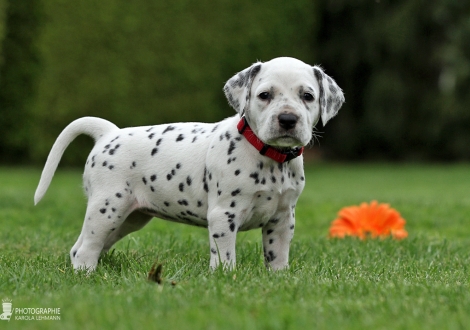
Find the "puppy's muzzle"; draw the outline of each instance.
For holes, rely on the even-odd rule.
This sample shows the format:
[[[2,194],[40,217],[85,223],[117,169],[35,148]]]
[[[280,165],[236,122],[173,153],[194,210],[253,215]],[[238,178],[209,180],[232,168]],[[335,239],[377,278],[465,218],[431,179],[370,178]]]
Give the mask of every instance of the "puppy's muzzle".
[[[284,113],[285,114],[281,114],[278,116],[278,120],[280,127],[286,130],[289,130],[295,128],[299,118],[295,115],[294,114]]]

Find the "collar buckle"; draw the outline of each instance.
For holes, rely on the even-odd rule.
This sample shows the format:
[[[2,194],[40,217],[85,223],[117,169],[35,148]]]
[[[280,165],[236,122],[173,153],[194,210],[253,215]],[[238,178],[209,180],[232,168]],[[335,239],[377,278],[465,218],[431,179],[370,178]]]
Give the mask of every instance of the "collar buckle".
[[[287,162],[299,156],[303,153],[304,147],[295,147],[297,148],[292,148],[292,149],[286,152],[285,151],[286,157],[287,158],[283,161],[286,162]]]

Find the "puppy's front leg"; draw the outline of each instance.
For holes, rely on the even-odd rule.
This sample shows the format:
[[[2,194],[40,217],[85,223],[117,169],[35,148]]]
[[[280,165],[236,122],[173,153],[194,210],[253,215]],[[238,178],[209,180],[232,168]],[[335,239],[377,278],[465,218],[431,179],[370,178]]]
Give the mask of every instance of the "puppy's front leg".
[[[288,264],[290,244],[293,237],[295,224],[295,220],[293,212],[285,212],[277,214],[264,226],[262,231],[264,255],[266,266],[274,270],[288,268]]]
[[[234,269],[236,264],[236,254],[235,250],[237,229],[239,228],[234,214],[227,210],[218,208],[211,211],[208,215],[208,223],[210,247],[210,266],[213,270],[218,267],[221,262],[225,269]]]

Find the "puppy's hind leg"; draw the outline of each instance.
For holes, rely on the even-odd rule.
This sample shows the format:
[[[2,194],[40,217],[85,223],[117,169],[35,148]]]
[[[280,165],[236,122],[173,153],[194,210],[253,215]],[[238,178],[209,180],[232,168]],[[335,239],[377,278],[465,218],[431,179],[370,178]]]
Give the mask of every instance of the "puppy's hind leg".
[[[82,234],[80,234],[76,242],[70,251],[70,257],[72,261],[78,250],[82,244],[83,240],[83,238]]]
[[[102,250],[109,235],[119,228],[125,220],[130,211],[124,214],[117,211],[117,208],[109,206],[109,200],[90,200],[88,204],[85,219],[80,236],[71,251],[71,259],[74,269],[81,269],[89,271],[93,271],[96,267]],[[128,207],[122,209],[128,210]]]
[[[119,228],[112,232],[110,234],[107,238],[104,245],[103,252],[107,252],[116,242],[125,237],[125,236],[142,228],[152,219],[152,216],[147,215],[138,211],[134,211],[134,212],[130,214],[124,222]]]

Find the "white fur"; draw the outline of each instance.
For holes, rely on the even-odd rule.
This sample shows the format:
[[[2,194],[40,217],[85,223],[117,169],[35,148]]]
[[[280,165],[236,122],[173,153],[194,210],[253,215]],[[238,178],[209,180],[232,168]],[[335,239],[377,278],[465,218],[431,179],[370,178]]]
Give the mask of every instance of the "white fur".
[[[49,155],[35,195],[35,203],[39,202],[47,190],[64,150],[77,135],[86,134],[95,138],[95,145],[88,158],[83,177],[88,203],[82,231],[70,254],[74,268],[92,270],[96,268],[99,256],[124,236],[143,227],[154,216],[164,219],[209,228],[210,266],[215,269],[221,261],[226,267],[235,267],[235,244],[237,232],[262,227],[265,260],[272,269],[281,269],[288,266],[289,247],[295,224],[295,205],[305,183],[302,156],[282,164],[262,155],[238,132],[236,127],[241,115],[245,115],[255,134],[264,142],[277,147],[287,148],[307,145],[312,138],[312,129],[321,117],[324,124],[336,114],[344,100],[341,90],[319,67],[312,67],[298,60],[290,58],[278,58],[265,63],[257,63],[235,75],[225,85],[224,90],[229,102],[239,114],[217,123],[182,123],[120,129],[106,120],[90,117],[81,118],[68,125],[57,139]],[[293,128],[285,129],[280,123],[280,114],[289,114],[298,119]],[[262,92],[270,93],[268,99],[260,98]],[[305,93],[311,94],[313,99],[308,98]]]

